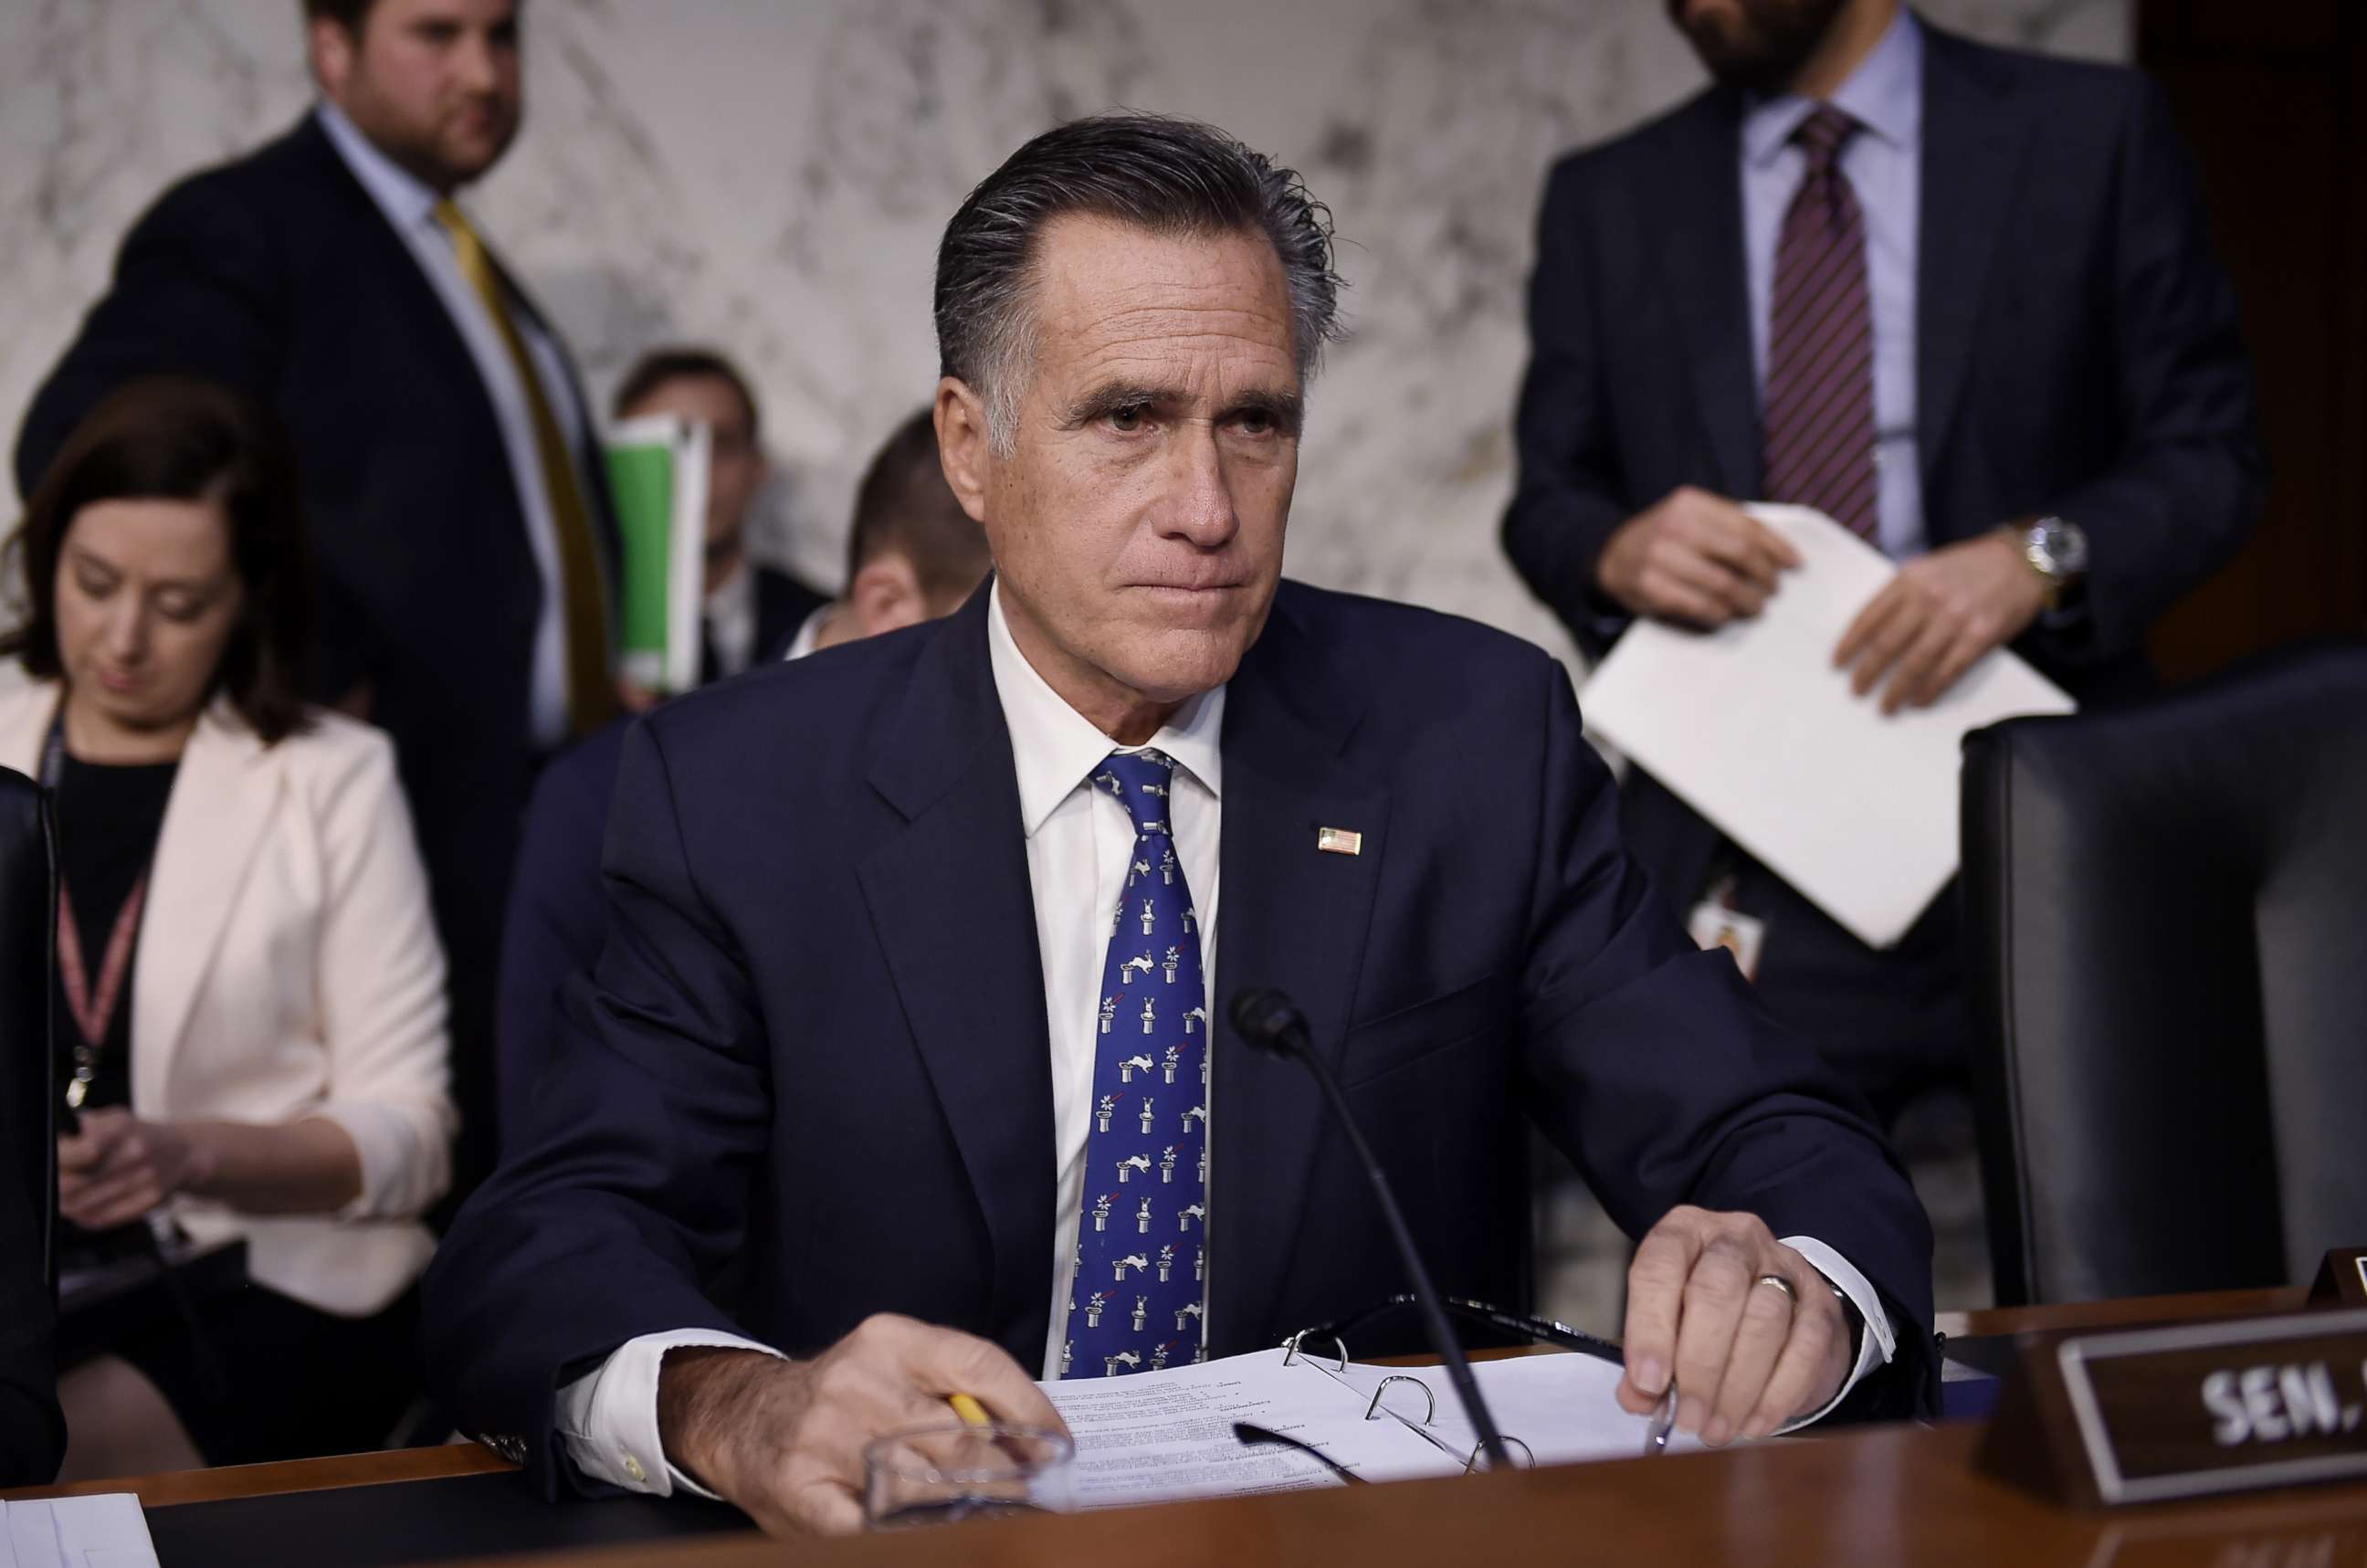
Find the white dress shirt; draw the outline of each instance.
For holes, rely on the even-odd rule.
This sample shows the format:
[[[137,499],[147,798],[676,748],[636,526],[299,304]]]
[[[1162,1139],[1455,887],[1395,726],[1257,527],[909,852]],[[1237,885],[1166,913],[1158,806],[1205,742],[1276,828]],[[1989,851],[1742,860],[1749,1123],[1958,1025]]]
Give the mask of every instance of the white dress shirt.
[[[1040,1376],[1058,1379],[1080,1228],[1103,972],[1111,922],[1133,854],[1136,832],[1123,803],[1089,783],[1114,744],[1054,691],[1016,647],[1004,616],[998,584],[991,592],[988,638],[991,673],[1013,744],[1044,980],[1050,1054],[1057,1187],[1049,1327]],[[657,1388],[664,1352],[685,1346],[731,1346],[778,1355],[772,1347],[730,1335],[696,1331],[637,1337],[559,1393],[557,1425],[571,1458],[587,1476],[630,1490],[666,1495],[676,1486],[711,1496],[664,1460],[657,1428]],[[1148,744],[1177,764],[1168,815],[1201,933],[1205,994],[1216,997],[1224,687],[1188,700]],[[1893,1353],[1894,1334],[1869,1283],[1838,1254],[1809,1237],[1785,1239],[1850,1297],[1868,1324],[1860,1357],[1841,1392]],[[1212,1165],[1223,1130],[1212,1117],[1206,1131]]]
[[[753,662],[758,628],[756,574],[753,566],[743,559],[731,574],[702,601],[702,630],[715,653],[719,679],[741,674]]]
[[[416,259],[466,345],[494,410],[542,588],[530,687],[529,734],[538,749],[553,750],[569,737],[565,593],[554,522],[525,387],[484,302],[459,268],[449,233],[433,217],[439,195],[385,155],[333,104],[322,102],[315,116],[339,154]],[[588,426],[558,346],[525,309],[511,314],[553,414],[580,465],[586,450]]]

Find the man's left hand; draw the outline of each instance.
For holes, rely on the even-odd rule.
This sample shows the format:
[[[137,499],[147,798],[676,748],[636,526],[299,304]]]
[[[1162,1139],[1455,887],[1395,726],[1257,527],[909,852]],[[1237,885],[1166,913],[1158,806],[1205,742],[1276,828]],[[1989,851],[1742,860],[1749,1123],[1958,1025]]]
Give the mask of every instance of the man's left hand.
[[[1633,1415],[1650,1414],[1667,1392],[1672,1369],[1679,1394],[1675,1426],[1716,1448],[1738,1436],[1764,1437],[1788,1423],[1823,1409],[1838,1394],[1849,1371],[1852,1337],[1840,1301],[1820,1273],[1799,1253],[1780,1244],[1757,1216],[1681,1206],[1671,1210],[1642,1241],[1630,1269],[1625,1342],[1626,1369],[1617,1391],[1618,1403]],[[1761,1281],[1770,1275],[1785,1280],[1791,1292]]]
[[[1978,658],[2020,635],[2045,607],[2045,581],[2026,560],[2011,530],[2001,530],[1938,549],[1907,562],[1858,615],[1835,650],[1834,665],[1844,669],[1854,665],[1853,691],[1862,697],[1890,677],[1882,699],[1883,712],[1893,713],[1907,704],[1929,705],[1946,693]]]

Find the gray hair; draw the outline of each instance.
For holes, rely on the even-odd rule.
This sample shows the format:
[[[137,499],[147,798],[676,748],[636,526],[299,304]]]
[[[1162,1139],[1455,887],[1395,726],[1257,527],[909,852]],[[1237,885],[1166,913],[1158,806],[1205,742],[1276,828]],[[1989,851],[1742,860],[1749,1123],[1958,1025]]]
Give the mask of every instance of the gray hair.
[[[1103,217],[1171,235],[1261,233],[1274,244],[1286,279],[1297,364],[1302,381],[1312,377],[1323,344],[1340,338],[1331,211],[1309,195],[1300,176],[1213,127],[1189,119],[1138,114],[1107,114],[1068,122],[1031,139],[970,193],[947,225],[938,251],[934,303],[943,374],[961,378],[985,397],[991,444],[1002,456],[1013,450],[1019,398],[1035,348],[1036,315],[1030,302],[1036,241],[1051,220],[1073,214]]]

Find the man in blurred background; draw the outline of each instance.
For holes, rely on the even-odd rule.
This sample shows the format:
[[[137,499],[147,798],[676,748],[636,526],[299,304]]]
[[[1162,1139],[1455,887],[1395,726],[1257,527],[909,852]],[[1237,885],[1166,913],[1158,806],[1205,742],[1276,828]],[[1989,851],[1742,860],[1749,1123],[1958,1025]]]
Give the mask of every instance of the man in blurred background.
[[[1530,303],[1533,353],[1518,411],[1520,481],[1502,534],[1520,574],[1598,658],[1638,615],[1708,629],[1758,613],[1796,557],[1738,503],[1756,499],[1815,506],[1902,564],[1833,652],[1869,703],[1931,703],[1988,651],[2010,644],[2086,704],[2145,691],[2151,678],[2142,640],[2156,616],[2233,554],[2260,508],[2265,485],[2249,372],[2191,170],[2158,89],[2135,72],[1979,47],[1922,25],[1894,0],[1670,0],[1670,13],[1717,81],[1674,113],[1556,166],[1545,198]],[[1962,1062],[1967,1030],[1952,888],[1894,949],[1870,950],[1639,769],[1630,769],[1623,808],[1629,838],[1679,910],[1708,898],[1763,929],[1756,981],[1771,1009],[1845,1066],[1885,1119]]]
[[[785,573],[750,561],[744,541],[753,506],[768,476],[757,403],[746,378],[724,356],[705,348],[679,347],[652,351],[637,361],[619,384],[611,407],[617,421],[662,415],[707,426],[710,435],[699,684],[736,675],[757,661],[780,657],[807,620],[828,603],[826,597]]]
[[[296,439],[323,594],[318,690],[392,733],[428,869],[450,974],[454,1072],[463,1122],[456,1186],[461,1190],[489,1165],[494,1142],[491,1036],[494,954],[521,812],[539,761],[617,712],[609,599],[617,532],[594,456],[586,403],[559,338],[452,200],[507,150],[521,122],[519,0],[304,0],[310,58],[321,101],[278,141],[174,187],[142,218],[123,244],[113,281],[30,407],[16,450],[19,489],[30,494],[69,429],[115,385],[146,370],[185,370],[224,381],[268,403]]]
[[[571,976],[592,966],[605,934],[606,898],[600,881],[601,849],[628,724],[615,722],[555,761],[538,779],[529,808],[503,941],[497,1017],[502,1123],[513,1131],[523,1123],[539,1072],[550,1055],[561,990]],[[991,565],[984,535],[946,483],[930,410],[923,408],[903,422],[876,454],[859,487],[848,541],[848,589],[787,628],[768,658],[794,658],[950,614],[977,588]],[[753,403],[739,394],[753,426]]]

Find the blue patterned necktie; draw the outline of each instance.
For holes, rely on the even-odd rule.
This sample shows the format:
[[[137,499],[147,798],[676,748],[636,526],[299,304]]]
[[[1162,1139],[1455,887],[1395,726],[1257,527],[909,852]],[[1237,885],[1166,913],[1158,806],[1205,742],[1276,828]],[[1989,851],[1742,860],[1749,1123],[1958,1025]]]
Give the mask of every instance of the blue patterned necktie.
[[[1062,1377],[1111,1376],[1202,1358],[1205,1261],[1207,1024],[1199,924],[1167,821],[1173,763],[1159,752],[1113,752],[1092,783],[1123,803],[1136,827],[1135,843],[1113,923],[1103,978],[1079,1247],[1061,1369]]]

